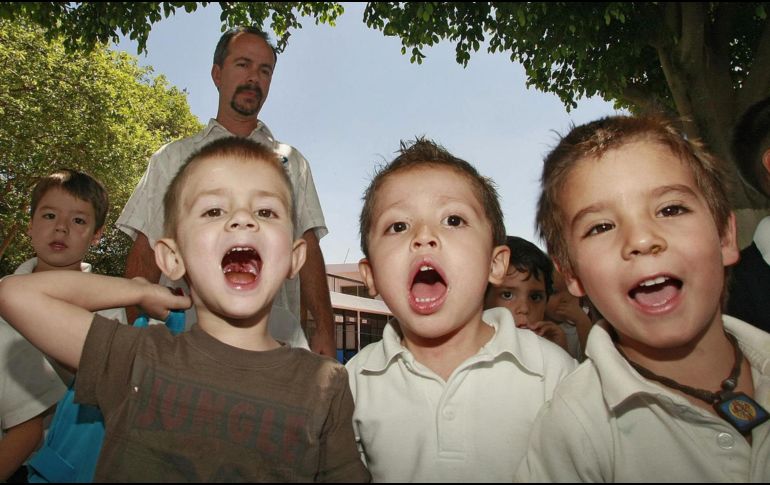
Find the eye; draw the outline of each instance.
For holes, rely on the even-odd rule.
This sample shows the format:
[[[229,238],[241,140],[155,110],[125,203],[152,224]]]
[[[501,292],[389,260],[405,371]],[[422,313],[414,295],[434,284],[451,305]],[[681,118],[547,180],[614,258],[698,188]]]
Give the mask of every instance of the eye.
[[[406,231],[408,228],[408,224],[405,222],[400,221],[395,223],[394,223],[389,226],[388,227],[386,231],[388,233],[400,233]]]
[[[690,212],[689,209],[680,204],[673,204],[665,207],[658,212],[664,217],[670,217],[685,214]]]
[[[77,217],[73,219],[73,221],[74,223],[80,225],[86,225],[87,223],[87,221],[86,220],[82,218]]]
[[[544,295],[541,293],[534,293],[530,295],[530,299],[534,302],[540,302],[544,300]]]
[[[272,76],[273,71],[272,70],[271,68],[267,67],[263,67],[261,70],[262,74],[268,77]]]
[[[614,225],[610,223],[604,222],[605,223],[600,223],[593,226],[588,231],[584,236],[591,236],[603,233],[612,230],[614,227]]]
[[[503,300],[509,301],[513,299],[513,293],[510,291],[504,291],[500,292],[500,298]]]
[[[450,215],[443,220],[442,223],[448,226],[453,227],[458,227],[463,226],[467,224],[465,220],[461,216],[455,215]]]
[[[261,218],[269,219],[270,218],[277,218],[277,214],[271,209],[259,209],[257,212],[257,216]]]
[[[213,208],[207,210],[203,213],[203,217],[207,217],[214,218],[222,216],[223,212],[223,210],[219,208]]]
[[[55,219],[55,214],[49,212],[47,213],[43,213],[41,217],[44,219],[51,220]]]

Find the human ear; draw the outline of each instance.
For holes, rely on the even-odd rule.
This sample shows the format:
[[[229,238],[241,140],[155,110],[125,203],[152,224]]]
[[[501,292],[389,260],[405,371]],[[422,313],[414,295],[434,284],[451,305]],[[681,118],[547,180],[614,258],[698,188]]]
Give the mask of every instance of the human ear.
[[[214,83],[218,91],[221,85],[221,68],[219,65],[215,63],[212,67],[211,72],[211,76]]]
[[[103,234],[103,227],[102,227],[95,231],[95,232],[91,240],[91,245],[95,245],[98,244],[98,243],[101,238]]]
[[[293,279],[297,275],[304,264],[306,259],[307,242],[301,238],[294,241],[292,251],[291,271],[288,277],[289,279]]]
[[[370,297],[374,297],[378,295],[378,292],[374,280],[372,268],[370,263],[367,258],[364,258],[359,261],[359,272],[367,288]]]
[[[722,258],[723,265],[728,266],[736,264],[740,256],[740,251],[737,244],[737,234],[735,214],[731,211],[727,222],[727,226],[723,231],[723,233],[720,238]]]
[[[170,279],[175,281],[180,279],[185,275],[186,271],[183,260],[175,240],[170,238],[164,238],[156,242],[154,249],[156,263],[159,269]]]
[[[767,173],[770,174],[770,148],[766,150],[765,151],[762,156],[762,163]]]
[[[554,265],[557,271],[562,274],[565,281],[565,285],[571,295],[579,298],[587,295],[580,280],[574,273],[572,264],[567,267],[561,263],[558,259],[554,259]]]
[[[493,248],[491,261],[490,264],[490,270],[488,278],[488,282],[495,286],[499,286],[505,278],[510,260],[510,249],[506,244]]]

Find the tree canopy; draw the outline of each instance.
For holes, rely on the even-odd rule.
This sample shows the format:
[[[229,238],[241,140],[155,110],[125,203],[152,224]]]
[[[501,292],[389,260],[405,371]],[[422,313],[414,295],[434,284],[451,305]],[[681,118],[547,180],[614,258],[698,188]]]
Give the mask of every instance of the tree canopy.
[[[98,271],[106,274],[121,275],[130,240],[115,229],[114,222],[145,169],[149,156],[166,142],[191,134],[200,129],[200,123],[189,109],[185,93],[169,85],[163,76],[153,77],[151,68],[139,68],[134,57],[123,53],[117,53],[100,46],[89,52],[65,50],[62,40],[46,41],[43,29],[18,19],[12,22],[0,18],[0,182],[3,191],[0,197],[0,274],[7,274],[32,253],[26,234],[30,190],[38,178],[64,167],[85,171],[101,180],[108,189],[111,207],[102,241],[87,258]]]
[[[570,110],[581,97],[597,95],[631,111],[663,110],[683,120],[683,127],[689,136],[698,136],[723,160],[730,160],[729,141],[735,121],[751,104],[770,94],[770,33],[767,3],[615,2],[554,3],[471,2],[367,2],[363,21],[370,27],[401,39],[403,54],[410,53],[412,62],[422,63],[425,48],[446,40],[455,44],[457,61],[464,66],[479,49],[505,53],[524,66],[529,84],[543,91],[555,93]],[[210,2],[149,2],[145,3],[35,2],[0,4],[0,17],[13,18],[24,14],[48,29],[51,35],[63,35],[69,48],[89,47],[100,41],[117,40],[120,33],[138,41],[140,52],[145,49],[147,36],[154,23],[181,10],[190,12]],[[269,25],[279,38],[279,48],[285,47],[292,29],[301,28],[300,18],[304,16],[332,25],[345,10],[338,2],[220,2],[222,29],[238,24]],[[742,184],[742,190],[733,191],[736,207],[769,207],[770,201]],[[738,181],[737,171],[733,169],[734,182]]]

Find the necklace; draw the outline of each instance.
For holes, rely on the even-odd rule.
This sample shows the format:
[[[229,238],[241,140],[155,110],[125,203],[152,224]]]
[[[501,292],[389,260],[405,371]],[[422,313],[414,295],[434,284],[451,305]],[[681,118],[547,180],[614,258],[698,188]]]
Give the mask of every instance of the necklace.
[[[631,360],[618,348],[620,354],[639,374],[646,378],[660,383],[711,404],[719,415],[744,435],[750,433],[752,429],[768,420],[770,416],[762,406],[744,393],[733,391],[737,387],[744,355],[732,334],[725,333],[734,349],[735,362],[730,374],[721,384],[721,390],[717,392],[712,392],[683,385],[669,378],[657,375]]]

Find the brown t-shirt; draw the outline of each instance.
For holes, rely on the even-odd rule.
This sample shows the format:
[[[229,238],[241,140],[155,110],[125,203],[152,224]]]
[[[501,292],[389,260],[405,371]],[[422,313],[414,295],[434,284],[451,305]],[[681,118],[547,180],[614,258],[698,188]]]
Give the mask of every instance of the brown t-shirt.
[[[302,349],[283,347],[272,351],[256,352],[232,347],[213,338],[196,325],[188,332],[173,337],[163,325],[140,328],[125,326],[96,315],[85,343],[76,382],[76,401],[99,406],[105,418],[106,433],[94,481],[156,482],[160,481],[230,482],[235,481],[369,481],[369,474],[361,462],[354,440],[352,425],[353,402],[345,369],[337,362]]]

